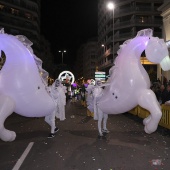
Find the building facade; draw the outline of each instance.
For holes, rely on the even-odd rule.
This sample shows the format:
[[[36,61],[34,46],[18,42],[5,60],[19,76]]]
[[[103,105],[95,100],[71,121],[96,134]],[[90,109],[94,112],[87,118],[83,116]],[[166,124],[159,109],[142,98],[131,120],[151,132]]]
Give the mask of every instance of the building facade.
[[[38,53],[40,49],[39,43],[40,39],[40,0],[0,0],[0,28],[4,28],[5,32],[9,34],[16,35],[23,35],[33,42],[33,47],[35,54],[39,54]]]
[[[117,54],[119,47],[123,42],[136,36],[138,31],[146,28],[150,28],[154,31],[154,36],[162,37],[162,31],[161,27],[162,25],[162,21],[161,12],[157,10],[162,4],[164,0],[120,0],[113,0],[115,6],[114,10],[110,11],[107,8],[108,0],[99,0],[98,5],[98,62],[98,66],[100,71],[104,71],[108,74],[110,68],[113,64],[113,62]],[[144,65],[144,60],[146,64],[153,64],[147,62],[145,58],[142,58]]]
[[[84,70],[83,72],[83,66],[84,52],[85,44],[82,44],[77,51],[76,57],[75,68],[74,67],[75,71],[75,74],[74,72],[76,79],[84,78],[83,77],[84,75],[83,74]]]
[[[76,65],[76,78],[78,79],[82,77],[86,79],[93,79],[95,78],[96,64],[97,66],[96,60],[97,62],[97,38],[93,38],[89,40],[80,47],[77,52]]]

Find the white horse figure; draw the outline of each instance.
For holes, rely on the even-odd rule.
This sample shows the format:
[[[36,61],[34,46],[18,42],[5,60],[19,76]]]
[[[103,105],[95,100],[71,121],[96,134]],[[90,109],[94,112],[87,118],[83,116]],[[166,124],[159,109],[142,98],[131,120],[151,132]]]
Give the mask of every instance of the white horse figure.
[[[166,43],[161,39],[152,36],[152,29],[146,29],[138,32],[137,36],[134,38],[124,42],[121,46],[114,64],[116,64],[110,69],[111,75],[109,81],[110,85],[106,87],[103,91],[103,96],[99,100],[97,105],[100,110],[104,113],[111,114],[119,114],[124,113],[132,109],[138,105],[148,110],[151,114],[146,118],[145,118],[143,122],[145,126],[144,131],[149,134],[155,131],[161,118],[162,114],[159,104],[154,93],[150,88],[150,80],[148,75],[140,61],[141,54],[145,49],[146,56],[149,61],[156,63],[160,63],[162,69],[166,71],[170,69],[170,62],[168,54],[168,49]],[[101,134],[102,136],[101,125],[102,120],[98,119],[100,125],[98,128],[100,136]]]
[[[32,43],[24,36],[16,36],[5,34],[3,28],[0,31],[0,44],[1,60],[4,59],[4,64],[0,72],[0,138],[4,141],[13,141],[16,136],[15,132],[5,129],[4,122],[6,118],[14,112],[23,116],[30,117],[43,117],[50,114],[54,111],[55,107],[54,101],[49,94],[47,90],[47,82],[39,75],[45,73],[48,75],[41,67],[42,61],[35,56],[31,47]]]

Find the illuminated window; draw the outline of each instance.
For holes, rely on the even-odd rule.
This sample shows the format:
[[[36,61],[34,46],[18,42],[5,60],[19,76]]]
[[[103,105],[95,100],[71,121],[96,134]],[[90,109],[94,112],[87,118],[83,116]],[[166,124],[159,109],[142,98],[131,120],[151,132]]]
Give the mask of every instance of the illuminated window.
[[[11,13],[14,14],[18,15],[19,14],[19,10],[12,8],[11,9]]]
[[[31,19],[31,14],[27,13],[25,13],[25,16],[27,19]]]
[[[3,10],[4,9],[4,5],[1,5],[0,3],[0,10]]]

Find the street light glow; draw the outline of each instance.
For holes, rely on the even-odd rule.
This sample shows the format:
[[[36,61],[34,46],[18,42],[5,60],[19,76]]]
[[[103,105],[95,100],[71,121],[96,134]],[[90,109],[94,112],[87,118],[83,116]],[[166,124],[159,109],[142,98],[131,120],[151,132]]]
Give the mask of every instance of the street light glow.
[[[57,51],[61,53],[62,52],[66,53],[66,50],[62,50],[64,51]]]
[[[114,12],[115,4],[113,2],[109,2],[108,1],[107,6],[108,9],[113,11],[113,61],[114,59]]]
[[[114,8],[114,3],[113,2],[109,2],[107,5],[107,7],[109,10],[113,10]]]
[[[63,63],[63,53],[66,53],[66,50],[60,51],[62,50],[57,51],[62,54],[62,65]]]

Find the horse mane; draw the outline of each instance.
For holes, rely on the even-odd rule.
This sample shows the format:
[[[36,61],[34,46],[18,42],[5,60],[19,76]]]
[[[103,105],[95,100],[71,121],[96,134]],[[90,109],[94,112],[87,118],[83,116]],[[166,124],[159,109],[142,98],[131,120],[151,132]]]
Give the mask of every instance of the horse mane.
[[[45,70],[42,68],[42,60],[35,55],[31,46],[34,44],[25,36],[23,35],[15,35],[17,36],[13,36],[15,37],[27,48],[32,55],[36,64],[37,68],[38,66],[38,70],[40,74],[40,78],[41,77],[43,83],[47,86],[48,86],[47,78],[49,75],[49,73]],[[0,30],[0,34],[5,34],[4,28],[1,28]]]
[[[145,36],[152,37],[153,35],[153,30],[149,28],[148,29],[144,29],[139,31],[138,32],[136,36],[137,37],[135,37],[131,39],[129,39],[123,42],[124,43],[120,45],[118,50],[117,53],[118,56],[116,57],[113,63],[114,65],[110,68],[109,72],[110,78],[111,78],[113,79],[116,75],[118,71],[118,59],[122,51],[127,45],[128,44],[135,38],[141,36]]]

